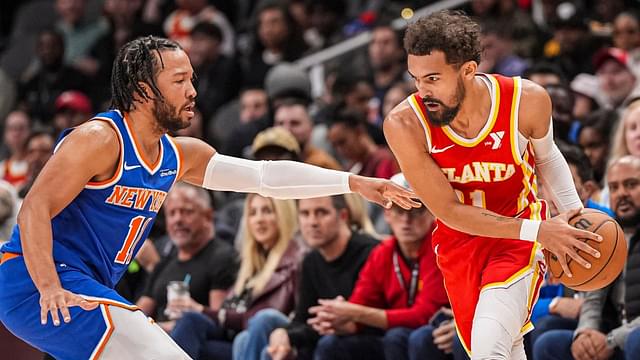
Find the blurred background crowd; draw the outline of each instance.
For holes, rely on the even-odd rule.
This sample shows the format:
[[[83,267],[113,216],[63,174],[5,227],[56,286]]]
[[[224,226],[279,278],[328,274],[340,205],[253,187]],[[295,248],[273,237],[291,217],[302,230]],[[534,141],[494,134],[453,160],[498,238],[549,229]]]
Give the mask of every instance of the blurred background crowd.
[[[387,147],[380,127],[388,111],[416,90],[408,74],[402,41],[403,29],[413,14],[442,8],[461,9],[481,23],[483,55],[478,71],[527,78],[546,88],[553,101],[554,135],[571,168],[578,193],[586,206],[606,211],[623,225],[630,252],[626,272],[608,288],[591,293],[575,293],[559,284],[547,283],[532,315],[537,329],[524,338],[528,354],[532,359],[630,359],[640,357],[640,250],[636,245],[640,223],[640,21],[638,0],[240,0],[28,0],[0,2],[0,116],[3,140],[0,149],[0,244],[8,239],[24,196],[53,151],[58,134],[65,128],[76,126],[109,107],[112,62],[121,45],[140,36],[155,35],[174,39],[185,49],[196,72],[197,112],[191,126],[177,134],[201,138],[224,154],[262,160],[287,159],[369,176],[388,178],[406,186],[396,161]],[[354,195],[294,201],[273,200],[259,196],[207,191],[181,184],[172,190],[139,256],[131,264],[117,290],[156,320],[194,359],[363,359],[466,359],[456,335],[443,284],[430,243],[433,217],[426,209],[382,209]],[[0,341],[7,347],[22,348],[4,329]],[[187,295],[166,296],[178,281]],[[25,349],[15,351],[17,358],[31,359]]]

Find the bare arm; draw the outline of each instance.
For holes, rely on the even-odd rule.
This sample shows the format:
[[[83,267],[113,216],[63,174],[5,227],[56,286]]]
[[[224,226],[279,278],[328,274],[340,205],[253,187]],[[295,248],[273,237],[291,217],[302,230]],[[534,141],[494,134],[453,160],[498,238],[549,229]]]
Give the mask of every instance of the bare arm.
[[[18,215],[18,219],[25,262],[30,275],[41,296],[42,323],[46,323],[47,313],[51,308],[54,324],[59,323],[57,311],[52,310],[58,307],[67,323],[70,319],[66,305],[81,305],[81,297],[74,298],[62,289],[56,272],[52,254],[52,238],[51,219],[55,216],[75,198],[90,180],[99,181],[110,178],[115,171],[118,161],[120,147],[114,130],[106,123],[95,121],[83,125],[69,134],[58,150],[46,164],[25,199]]]

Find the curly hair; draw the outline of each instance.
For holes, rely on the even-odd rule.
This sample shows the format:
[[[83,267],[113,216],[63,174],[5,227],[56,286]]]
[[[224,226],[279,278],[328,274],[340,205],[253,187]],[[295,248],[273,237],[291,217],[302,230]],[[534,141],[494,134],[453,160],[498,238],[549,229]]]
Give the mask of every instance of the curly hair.
[[[111,103],[111,107],[122,111],[129,112],[136,107],[134,102],[140,100],[135,100],[134,95],[137,94],[142,98],[148,100],[152,98],[139,83],[142,82],[148,84],[155,97],[162,98],[162,94],[158,88],[156,80],[156,75],[160,70],[164,68],[161,52],[167,50],[174,50],[181,49],[180,45],[173,41],[168,39],[151,36],[147,36],[133,40],[124,45],[119,51],[113,64],[111,80],[111,90],[112,96]],[[156,52],[157,56],[154,56],[153,52]]]
[[[408,26],[404,38],[404,47],[408,54],[420,56],[428,55],[435,51],[442,51],[445,55],[447,63],[459,66],[465,62],[470,61],[480,62],[481,55],[480,34],[480,26],[461,11],[450,11],[444,10],[419,19]]]

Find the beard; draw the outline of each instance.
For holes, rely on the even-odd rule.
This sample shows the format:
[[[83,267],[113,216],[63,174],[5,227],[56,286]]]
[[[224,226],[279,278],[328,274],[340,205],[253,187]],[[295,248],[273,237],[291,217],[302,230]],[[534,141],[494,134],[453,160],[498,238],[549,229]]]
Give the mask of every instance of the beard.
[[[454,97],[454,102],[457,104],[452,107],[446,106],[441,100],[430,97],[426,97],[422,99],[423,103],[436,103],[440,105],[441,109],[439,112],[433,112],[429,110],[428,106],[425,106],[429,121],[434,125],[442,127],[451,123],[457,115],[460,109],[461,104],[465,97],[466,93],[462,79],[459,78],[456,86],[456,93]]]
[[[640,210],[639,212],[637,208],[636,211],[632,214],[628,216],[622,217],[616,214],[616,220],[620,225],[623,229],[626,228],[633,228],[637,227],[640,222]]]
[[[154,105],[152,109],[153,114],[156,119],[158,127],[164,132],[175,132],[181,129],[185,128],[189,126],[189,122],[184,122],[180,117],[180,112],[176,108],[176,107],[168,103],[163,99],[154,99]]]

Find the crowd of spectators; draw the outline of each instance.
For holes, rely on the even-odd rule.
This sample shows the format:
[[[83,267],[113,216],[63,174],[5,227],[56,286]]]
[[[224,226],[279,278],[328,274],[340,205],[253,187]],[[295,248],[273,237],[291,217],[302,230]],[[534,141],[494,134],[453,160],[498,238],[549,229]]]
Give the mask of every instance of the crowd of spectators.
[[[0,3],[0,124],[3,132],[0,153],[0,244],[9,238],[22,200],[55,148],[56,137],[66,128],[77,126],[110,106],[111,65],[119,48],[128,41],[146,35],[164,36],[178,42],[189,56],[196,74],[196,115],[190,127],[174,135],[198,136],[224,154],[260,160],[293,160],[363,175],[387,178],[406,186],[395,158],[386,145],[381,129],[386,113],[416,90],[407,70],[401,31],[390,26],[405,7],[415,9],[438,1],[396,0],[34,0]],[[290,201],[209,191],[180,183],[170,192],[150,236],[118,286],[118,291],[152,317],[193,359],[467,359],[458,337],[430,240],[434,218],[427,209],[382,209],[354,195]],[[525,336],[526,352],[531,359],[631,359],[640,354],[640,131],[640,19],[636,0],[469,0],[460,8],[480,22],[483,54],[478,71],[526,78],[546,88],[553,102],[554,136],[571,168],[574,182],[584,206],[607,212],[622,224],[630,253],[625,270],[618,280],[605,289],[581,294],[547,280],[531,316],[537,329]],[[372,32],[368,44],[327,61],[312,75],[295,61],[323,50],[365,31]],[[168,298],[167,288],[177,281],[189,287],[188,297]],[[547,197],[541,182],[540,196]]]

